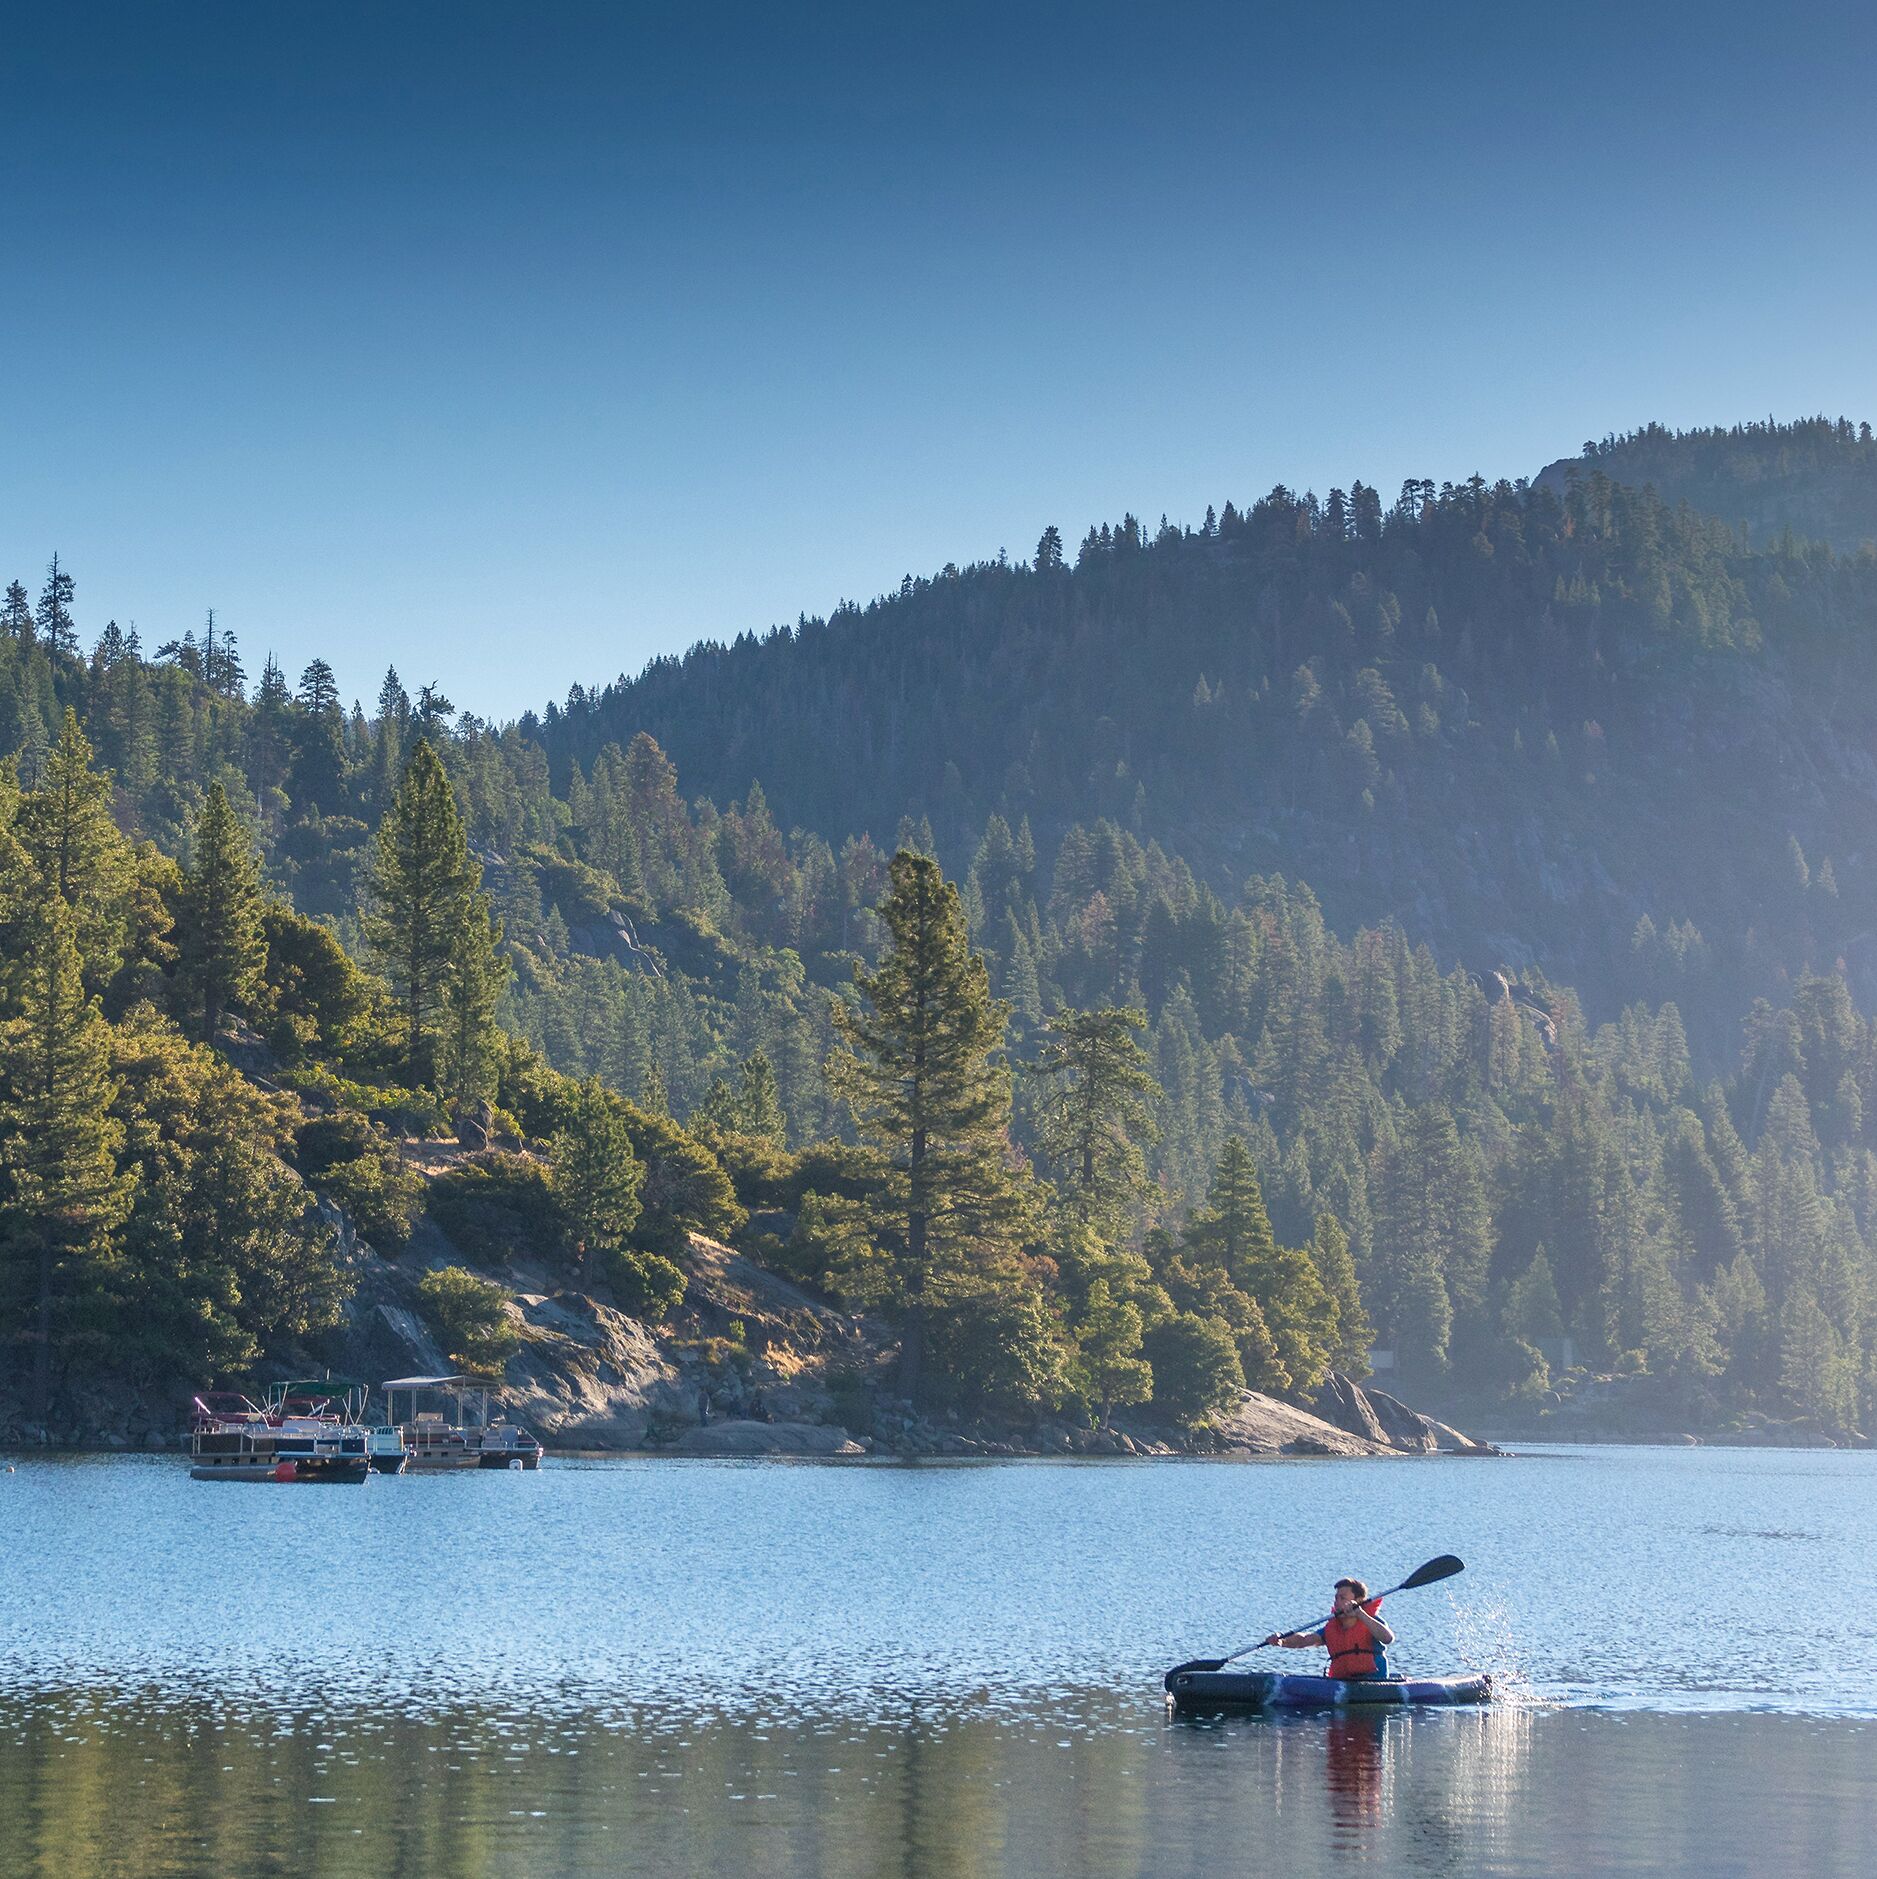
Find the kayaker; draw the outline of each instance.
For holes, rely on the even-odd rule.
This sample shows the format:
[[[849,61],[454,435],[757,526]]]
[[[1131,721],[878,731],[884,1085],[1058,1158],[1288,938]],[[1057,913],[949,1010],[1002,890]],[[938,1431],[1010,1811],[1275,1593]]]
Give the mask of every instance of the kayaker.
[[[1299,1649],[1322,1645],[1331,1653],[1326,1675],[1346,1681],[1385,1675],[1383,1649],[1394,1642],[1394,1632],[1379,1616],[1381,1597],[1371,1598],[1365,1581],[1347,1576],[1334,1583],[1332,1615],[1321,1628],[1306,1632],[1273,1633],[1263,1641],[1264,1646]]]

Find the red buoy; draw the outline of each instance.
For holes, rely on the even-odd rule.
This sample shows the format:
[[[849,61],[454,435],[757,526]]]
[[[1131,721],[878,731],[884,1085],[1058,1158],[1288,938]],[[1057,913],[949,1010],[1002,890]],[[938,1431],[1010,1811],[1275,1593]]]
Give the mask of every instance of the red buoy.
[[[276,1466],[273,1472],[274,1481],[284,1483],[292,1482],[296,1479],[297,1471],[295,1463],[290,1460],[281,1460]]]

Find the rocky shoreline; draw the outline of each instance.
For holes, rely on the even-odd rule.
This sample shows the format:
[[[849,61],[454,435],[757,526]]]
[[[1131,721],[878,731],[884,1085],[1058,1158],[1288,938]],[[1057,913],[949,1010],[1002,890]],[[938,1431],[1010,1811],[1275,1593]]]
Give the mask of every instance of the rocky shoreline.
[[[617,1308],[604,1291],[571,1291],[520,1265],[502,1272],[520,1341],[503,1374],[498,1398],[550,1451],[653,1454],[696,1457],[898,1458],[1184,1456],[1323,1458],[1496,1453],[1494,1447],[1345,1377],[1331,1375],[1307,1407],[1251,1392],[1195,1429],[1172,1428],[1123,1412],[1106,1429],[1060,1416],[1022,1424],[919,1413],[891,1389],[895,1343],[885,1323],[839,1309],[716,1242],[693,1234],[685,1251],[686,1296],[672,1322],[655,1331]],[[350,1249],[357,1286],[339,1330],[294,1354],[269,1374],[383,1376],[447,1373],[452,1367],[417,1309],[417,1280],[434,1265],[467,1263],[428,1219],[400,1257],[389,1261],[356,1241]],[[119,1382],[67,1398],[48,1427],[30,1426],[19,1401],[0,1390],[0,1450],[174,1451],[187,1445],[188,1393],[141,1391]]]

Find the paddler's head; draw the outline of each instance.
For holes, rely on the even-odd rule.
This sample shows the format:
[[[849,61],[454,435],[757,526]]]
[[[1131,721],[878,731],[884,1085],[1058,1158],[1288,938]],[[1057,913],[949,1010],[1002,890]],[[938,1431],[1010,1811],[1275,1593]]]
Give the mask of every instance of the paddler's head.
[[[1346,1577],[1336,1581],[1333,1592],[1333,1612],[1340,1616],[1366,1602],[1369,1597],[1369,1591],[1365,1582],[1358,1578]]]

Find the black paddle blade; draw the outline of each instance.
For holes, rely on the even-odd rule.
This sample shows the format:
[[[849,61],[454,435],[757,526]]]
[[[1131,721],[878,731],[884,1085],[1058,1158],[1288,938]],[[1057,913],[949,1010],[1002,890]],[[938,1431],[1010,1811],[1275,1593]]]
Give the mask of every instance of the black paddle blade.
[[[1428,1561],[1420,1567],[1397,1587],[1397,1591],[1416,1589],[1448,1578],[1464,1571],[1464,1562],[1456,1556],[1444,1555]]]

